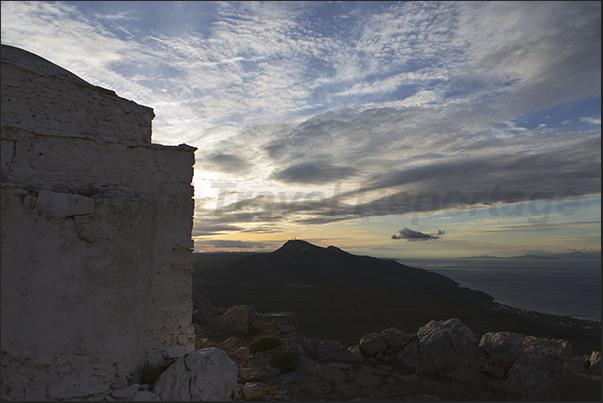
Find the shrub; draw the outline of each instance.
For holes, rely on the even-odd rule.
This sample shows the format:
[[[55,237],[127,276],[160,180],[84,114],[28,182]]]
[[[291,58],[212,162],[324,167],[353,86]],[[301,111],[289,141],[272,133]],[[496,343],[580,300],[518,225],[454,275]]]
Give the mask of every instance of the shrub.
[[[282,344],[282,342],[280,338],[274,335],[267,335],[265,336],[260,336],[253,340],[248,346],[251,353],[262,352],[278,346]]]
[[[314,348],[312,347],[311,347],[307,349],[306,354],[307,357],[315,361],[317,361],[318,357],[316,352]]]
[[[147,384],[153,387],[155,383],[158,379],[162,372],[167,369],[168,365],[152,365],[148,362],[145,362],[138,372],[138,384]]]
[[[195,312],[193,310],[192,314],[192,318],[191,322],[194,323],[201,325],[201,319],[199,315]]]
[[[278,368],[283,374],[288,373],[294,371],[298,368],[299,356],[298,352],[288,350],[278,352],[270,359],[269,364],[274,367]]]

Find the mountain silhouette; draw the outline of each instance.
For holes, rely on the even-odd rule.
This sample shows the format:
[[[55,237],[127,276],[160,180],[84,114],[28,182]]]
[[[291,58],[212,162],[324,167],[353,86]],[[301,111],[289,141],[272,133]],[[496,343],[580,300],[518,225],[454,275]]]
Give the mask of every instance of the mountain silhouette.
[[[334,246],[323,248],[302,240],[289,240],[275,252],[250,255],[212,270],[202,276],[202,281],[205,285],[241,287],[241,285],[258,289],[263,289],[287,286],[308,287],[315,289],[329,288],[356,287],[393,289],[391,288],[407,289],[422,293],[476,303],[489,303],[494,299],[488,294],[463,287],[448,277],[421,269],[409,267],[394,260],[386,260],[368,256],[354,255]]]

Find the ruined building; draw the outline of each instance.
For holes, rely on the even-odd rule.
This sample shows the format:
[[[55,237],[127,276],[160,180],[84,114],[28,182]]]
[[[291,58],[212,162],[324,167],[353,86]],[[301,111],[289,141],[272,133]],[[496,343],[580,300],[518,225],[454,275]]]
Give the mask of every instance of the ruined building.
[[[125,379],[146,363],[156,364],[181,357],[194,350],[194,332],[191,324],[192,216],[194,206],[192,180],[195,148],[186,145],[166,146],[151,143],[152,109],[119,97],[112,91],[92,85],[49,61],[21,49],[2,45],[1,90],[1,313],[2,397],[18,400],[69,399],[99,394]]]

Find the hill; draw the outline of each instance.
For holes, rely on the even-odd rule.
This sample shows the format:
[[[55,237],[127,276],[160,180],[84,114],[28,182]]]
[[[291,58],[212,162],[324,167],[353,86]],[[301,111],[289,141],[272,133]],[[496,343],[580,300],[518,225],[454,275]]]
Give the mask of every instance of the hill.
[[[304,287],[308,288],[357,287],[381,287],[390,289],[400,287],[427,293],[479,303],[491,302],[493,298],[485,293],[461,287],[454,281],[442,275],[410,267],[391,260],[384,260],[368,256],[353,255],[333,246],[322,248],[301,240],[294,240],[286,243],[279,249],[272,253],[251,255],[227,264],[205,275],[204,280],[208,282],[227,283],[240,282],[256,287]]]
[[[212,268],[203,269],[197,264],[195,286],[212,304],[226,307],[241,304],[251,305],[258,311],[287,311],[298,313],[298,331],[306,336],[321,339],[335,339],[353,345],[363,334],[394,326],[411,334],[430,320],[444,320],[454,317],[459,318],[477,333],[493,331],[512,331],[544,337],[569,339],[577,346],[586,343],[585,350],[592,351],[594,345],[600,345],[600,329],[578,329],[574,326],[562,326],[556,319],[544,320],[545,315],[538,320],[512,309],[502,309],[488,294],[462,287],[454,281],[442,275],[407,266],[395,261],[351,254],[333,246],[323,248],[298,239],[286,243],[279,249],[271,253],[252,254],[218,266],[214,260]]]

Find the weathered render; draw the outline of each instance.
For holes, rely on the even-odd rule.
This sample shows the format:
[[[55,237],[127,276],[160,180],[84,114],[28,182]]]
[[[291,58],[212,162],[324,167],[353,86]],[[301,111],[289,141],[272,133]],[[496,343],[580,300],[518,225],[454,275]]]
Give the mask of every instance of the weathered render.
[[[147,362],[154,364],[181,358],[194,349],[194,331],[191,325],[192,303],[192,240],[193,188],[191,184],[195,148],[186,145],[164,146],[151,143],[151,125],[153,110],[117,96],[114,92],[92,85],[44,59],[18,48],[2,45],[1,164],[1,305],[2,397],[15,400],[66,399],[96,395],[101,396]]]

